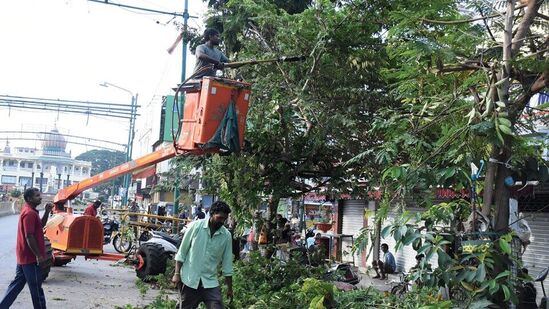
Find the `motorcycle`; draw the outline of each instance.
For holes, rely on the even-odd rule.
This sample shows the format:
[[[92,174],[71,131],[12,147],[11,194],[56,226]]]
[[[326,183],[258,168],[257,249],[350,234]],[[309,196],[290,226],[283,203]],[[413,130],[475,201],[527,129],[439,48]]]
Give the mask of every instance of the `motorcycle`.
[[[115,220],[107,218],[105,218],[101,221],[103,221],[104,235],[104,245],[111,243],[112,237],[113,239],[113,234],[119,230],[119,222]]]
[[[149,239],[141,244],[137,250],[133,262],[134,263],[137,277],[145,281],[152,279],[156,275],[165,273],[168,259],[173,259],[177,252],[187,227],[185,227],[177,234],[170,234],[158,231],[149,231]]]

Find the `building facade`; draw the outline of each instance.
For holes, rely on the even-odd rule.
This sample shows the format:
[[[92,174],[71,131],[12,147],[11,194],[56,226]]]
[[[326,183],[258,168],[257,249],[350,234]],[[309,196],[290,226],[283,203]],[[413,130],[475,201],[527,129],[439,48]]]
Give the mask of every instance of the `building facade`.
[[[66,139],[59,133],[57,129],[54,129],[44,136],[41,149],[26,147],[11,147],[9,141],[6,141],[5,147],[0,150],[0,191],[6,193],[14,189],[24,190],[26,188],[33,187],[40,188],[43,193],[54,194],[61,188],[78,182],[86,178],[90,177],[91,169],[91,162],[76,160],[72,158],[70,152],[66,152]]]

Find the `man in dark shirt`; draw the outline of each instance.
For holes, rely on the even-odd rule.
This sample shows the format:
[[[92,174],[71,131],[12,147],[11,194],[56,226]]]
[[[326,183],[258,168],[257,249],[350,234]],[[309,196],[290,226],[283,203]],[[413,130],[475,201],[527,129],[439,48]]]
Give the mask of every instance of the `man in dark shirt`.
[[[195,219],[203,219],[205,218],[205,214],[202,209],[202,207],[198,207],[197,210],[196,214]]]
[[[39,190],[35,188],[30,188],[24,191],[25,204],[21,211],[19,219],[16,246],[16,254],[17,260],[16,275],[14,279],[10,284],[6,293],[0,303],[0,308],[4,309],[10,307],[26,284],[28,284],[31,295],[34,308],[46,308],[46,302],[44,292],[42,288],[42,273],[41,268],[47,267],[51,260],[46,256],[46,252],[43,233],[42,229],[53,207],[53,204],[46,204],[44,214],[41,220],[36,207],[41,204],[42,199]]]
[[[97,209],[101,206],[102,202],[98,200],[97,199],[94,203],[89,205],[85,210],[83,215],[86,215],[96,217],[97,215]]]
[[[215,76],[216,70],[220,70],[224,68],[224,63],[228,63],[229,59],[218,49],[215,47],[220,45],[220,36],[219,32],[215,29],[206,29],[204,33],[204,44],[199,45],[196,49],[196,63],[194,71],[195,79],[200,79],[204,76]],[[206,69],[207,66],[213,64],[214,68]]]

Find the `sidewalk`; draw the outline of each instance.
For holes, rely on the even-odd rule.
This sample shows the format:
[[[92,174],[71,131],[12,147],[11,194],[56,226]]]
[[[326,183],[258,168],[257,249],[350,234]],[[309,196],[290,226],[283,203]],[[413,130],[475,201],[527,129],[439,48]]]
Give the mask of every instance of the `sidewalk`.
[[[391,282],[396,280],[397,281],[400,279],[398,274],[389,275],[388,279],[386,280],[374,279],[375,273],[372,269],[367,273],[359,272],[358,275],[361,279],[359,283],[355,286],[361,289],[370,287],[371,286],[375,288],[380,291],[390,291],[392,286]]]

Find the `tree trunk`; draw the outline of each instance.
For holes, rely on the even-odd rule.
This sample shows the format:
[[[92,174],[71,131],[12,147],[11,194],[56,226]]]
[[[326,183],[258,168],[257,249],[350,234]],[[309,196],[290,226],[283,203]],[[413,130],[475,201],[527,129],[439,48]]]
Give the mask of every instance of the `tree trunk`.
[[[482,213],[489,218],[493,199],[494,187],[495,177],[496,179],[497,164],[488,160],[487,167],[484,184],[483,201]],[[494,146],[491,152],[490,158],[497,158],[497,153],[499,148]]]
[[[268,205],[268,217],[266,225],[267,226],[268,238],[272,239],[273,232],[276,228],[276,214],[280,199],[280,197],[276,196],[273,195],[269,200]]]
[[[510,175],[510,171],[504,164],[498,163],[497,169],[497,173],[495,181],[495,206],[496,204],[495,225],[494,227],[497,232],[504,232],[508,229],[509,219],[509,201],[510,195],[509,188],[505,184],[505,178]],[[502,153],[496,158],[500,162],[507,162],[511,154],[511,138],[505,138],[505,146],[502,151]]]
[[[509,97],[509,90],[512,55],[512,36],[515,4],[515,0],[507,0],[507,8],[505,18],[503,36],[503,62],[502,75],[501,79],[504,80],[499,98],[505,105],[508,111],[510,106]],[[495,182],[495,203],[496,207],[495,222],[495,231],[503,231],[507,230],[509,218],[509,198],[510,194],[508,189],[505,185],[504,180],[510,173],[507,167],[501,163],[496,163],[498,164]],[[510,156],[511,152],[511,139],[506,135],[503,141],[503,145],[500,153],[496,159],[500,162],[506,162]],[[499,148],[494,145],[493,148]]]

